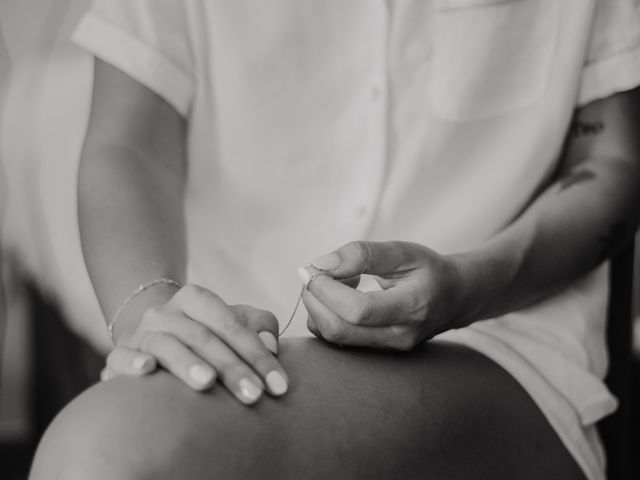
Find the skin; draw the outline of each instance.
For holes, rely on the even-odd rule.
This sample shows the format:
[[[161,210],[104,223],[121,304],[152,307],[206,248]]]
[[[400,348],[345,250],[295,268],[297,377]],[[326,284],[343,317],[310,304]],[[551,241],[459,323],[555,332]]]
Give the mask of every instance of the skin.
[[[513,223],[475,250],[444,256],[424,246],[406,242],[352,242],[314,260],[315,266],[330,274],[317,276],[303,293],[312,333],[332,344],[411,352],[402,356],[374,353],[337,352],[318,343],[300,345],[285,343],[279,360],[258,333],[278,334],[272,314],[251,306],[228,305],[214,293],[198,286],[158,285],[143,292],[127,305],[114,331],[115,348],[110,355],[104,378],[160,372],[139,383],[117,378],[87,392],[62,415],[42,443],[32,478],[103,478],[163,478],[157,469],[179,468],[181,479],[207,470],[229,479],[228,473],[242,471],[250,478],[284,465],[273,460],[278,451],[291,467],[288,476],[299,478],[309,454],[318,448],[318,470],[336,468],[370,477],[380,471],[372,445],[409,444],[413,448],[395,449],[393,458],[406,467],[409,479],[428,468],[434,478],[487,478],[553,478],[581,478],[577,468],[527,394],[496,365],[474,352],[433,341],[428,348],[419,346],[437,333],[518,309],[558,291],[597,265],[637,224],[639,169],[633,128],[640,110],[639,92],[627,92],[577,110],[576,122],[603,124],[601,128],[568,138],[561,174]],[[141,284],[164,276],[184,283],[186,258],[182,204],[187,168],[185,150],[186,123],[168,103],[120,72],[97,60],[93,106],[79,174],[79,214],[83,251],[105,316],[111,319],[124,299]],[[276,397],[285,392],[269,385],[268,375],[275,371],[292,391],[281,402],[268,398],[258,404],[264,415],[252,415],[221,393],[191,393],[210,389],[217,380],[242,404],[255,404],[264,390]],[[353,289],[353,280],[363,273],[377,274],[384,291],[365,294]],[[263,459],[248,432],[266,431],[273,454]],[[359,425],[363,432],[341,429],[343,416],[334,414],[344,403],[344,414]],[[408,425],[431,425],[436,433],[414,436],[405,430]],[[190,374],[196,364],[210,374],[198,383]],[[381,418],[389,419],[388,429],[375,430]],[[431,392],[417,407],[415,395]],[[145,417],[141,432],[130,429]],[[415,349],[434,352],[423,358]],[[213,453],[202,446],[217,445]],[[521,436],[534,443],[519,443]],[[387,369],[400,361],[403,367]],[[91,420],[95,428],[83,428]]]
[[[316,276],[302,297],[310,315],[308,326],[314,334],[334,343],[408,350],[439,333],[517,310],[560,290],[595,267],[630,239],[638,224],[640,197],[640,140],[634,131],[640,117],[640,90],[633,90],[590,104],[576,112],[574,123],[582,127],[568,136],[562,169],[559,176],[513,223],[475,250],[444,256],[424,246],[406,242],[353,242],[315,260],[312,264],[328,274]],[[362,273],[377,275],[383,291],[364,293],[344,285],[341,281]],[[586,129],[585,124],[599,127]]]
[[[204,393],[194,393],[174,376],[162,371],[141,380],[123,376],[94,386],[69,405],[49,428],[37,452],[30,480],[210,479],[387,479],[391,478],[440,480],[479,479],[508,480],[585,479],[533,402],[512,377],[482,355],[464,347],[434,340],[402,356],[373,350],[338,349],[316,339],[284,339],[279,357],[291,376],[291,392],[280,399],[267,398],[250,408],[240,404],[225,390],[217,387]]]
[[[638,223],[640,170],[638,137],[634,133],[640,110],[640,92],[631,90],[578,109],[568,135],[561,170],[556,181],[548,186],[514,222],[475,250],[443,256],[425,246],[406,242],[352,242],[313,262],[330,275],[319,275],[302,295],[310,315],[309,328],[314,334],[330,342],[348,345],[408,350],[439,333],[522,308],[564,288],[596,266],[631,235]],[[81,236],[87,264],[106,318],[112,318],[119,305],[138,285],[163,276],[183,282],[186,259],[182,202],[186,175],[185,122],[171,106],[144,87],[110,66],[97,60],[92,114],[81,161],[79,180],[79,212]],[[176,296],[177,286],[159,284],[136,297],[119,317],[114,336],[116,347],[109,357],[105,378],[121,374],[149,374],[160,364],[195,389],[206,389],[218,379],[247,404],[256,401],[267,384],[267,374],[277,372],[280,385],[288,383],[285,371],[258,336],[259,331],[277,336],[277,323],[270,313],[252,307],[227,305],[216,294],[198,286],[187,286]],[[364,272],[377,275],[384,291],[365,294],[354,289],[351,281]],[[191,375],[194,364],[200,366],[200,381]],[[275,395],[284,389],[266,388]],[[245,395],[248,381],[253,395]]]
[[[106,318],[112,319],[121,303],[140,285],[161,277],[170,278],[184,284],[186,253],[182,205],[186,172],[185,141],[186,122],[166,102],[116,69],[97,61],[92,113],[82,154],[79,175],[79,215],[82,244],[88,268]],[[243,403],[255,403],[265,389],[273,395],[283,394],[287,384],[286,373],[268,347],[277,348],[278,322],[272,314],[250,306],[228,305],[214,293],[195,285],[189,285],[181,289],[169,284],[160,284],[148,289],[133,299],[119,317],[114,333],[116,347],[109,356],[103,379],[120,374],[144,375],[154,371],[159,364],[173,373],[195,390],[204,390],[219,380]],[[264,343],[259,334],[271,334],[271,341]],[[266,378],[273,372],[280,376],[270,382]]]

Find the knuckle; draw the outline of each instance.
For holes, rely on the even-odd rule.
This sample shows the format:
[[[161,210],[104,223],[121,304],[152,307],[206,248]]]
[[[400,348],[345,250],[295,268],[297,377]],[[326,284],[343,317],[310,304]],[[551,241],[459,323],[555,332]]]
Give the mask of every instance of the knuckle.
[[[130,348],[136,349],[140,348],[141,341],[147,333],[147,331],[139,326],[135,331],[131,337],[131,338],[124,342],[123,345]]]
[[[272,312],[266,310],[256,309],[255,308],[256,314],[255,318],[260,320],[258,322],[260,326],[266,327],[269,331],[277,331],[279,326],[278,321],[276,317]]]
[[[113,369],[117,367],[118,361],[118,359],[122,356],[123,350],[123,349],[119,347],[115,347],[108,355],[106,360],[106,364],[108,367]]]
[[[277,367],[277,363],[274,359],[273,355],[265,353],[258,353],[251,359],[251,363],[257,372],[267,372],[272,370]]]
[[[399,351],[406,352],[411,351],[416,345],[416,341],[413,335],[412,335],[405,329],[401,327],[391,327],[392,337],[393,338],[392,343],[394,349]]]
[[[241,378],[242,377],[246,376],[250,373],[250,369],[243,363],[238,360],[226,363],[216,368],[219,373],[221,378],[225,381],[233,381]]]
[[[421,298],[421,296],[417,293],[410,296],[406,299],[406,317],[410,320],[414,322],[421,322],[425,320],[428,316],[430,309],[430,303],[428,299]]]
[[[397,240],[390,240],[392,241],[387,241],[386,244],[390,251],[395,252],[403,250],[405,243]]]
[[[214,334],[206,327],[202,325],[198,325],[191,329],[186,336],[186,341],[191,345],[199,346],[200,347],[204,347],[210,344],[214,338]]]
[[[330,342],[339,344],[343,342],[345,337],[345,333],[343,328],[339,324],[332,322],[327,322],[322,330],[322,335],[324,339]]]
[[[244,304],[235,304],[233,305],[229,305],[229,309],[235,314],[240,317],[244,317],[246,316],[250,317],[253,315],[254,307]]]
[[[145,352],[150,353],[155,350],[159,349],[164,342],[165,338],[165,334],[157,332],[148,333],[140,338],[140,349]]]
[[[164,306],[157,306],[149,308],[145,311],[142,317],[141,322],[143,325],[147,325],[157,323],[158,319],[162,317],[165,313],[165,309]]]
[[[349,249],[353,252],[357,262],[365,266],[366,267],[369,263],[371,257],[371,253],[370,248],[367,242],[359,241],[353,241],[348,244]]]
[[[232,309],[230,315],[233,319],[228,321],[233,321],[239,326],[245,328],[251,325],[253,319],[255,314],[250,311],[250,313],[245,312],[244,314],[238,312]]]
[[[398,341],[395,346],[394,345],[395,350],[402,352],[410,352],[414,347],[413,342],[406,340],[402,340]]]
[[[370,304],[366,302],[360,302],[353,304],[352,309],[349,315],[349,322],[356,324],[365,324],[371,318],[372,308]]]
[[[387,248],[389,259],[392,263],[394,269],[399,268],[405,260],[406,262],[407,250],[405,242],[395,241],[389,241],[387,244]]]
[[[237,316],[230,312],[222,316],[220,321],[222,329],[226,332],[231,335],[236,334],[240,332],[244,329],[244,326]]]
[[[308,316],[307,319],[307,327],[310,332],[316,336],[320,336],[321,334],[314,319],[310,316]]]
[[[203,294],[205,289],[199,285],[193,284],[187,284],[180,289],[173,298],[178,302],[187,301],[188,299],[196,297]]]

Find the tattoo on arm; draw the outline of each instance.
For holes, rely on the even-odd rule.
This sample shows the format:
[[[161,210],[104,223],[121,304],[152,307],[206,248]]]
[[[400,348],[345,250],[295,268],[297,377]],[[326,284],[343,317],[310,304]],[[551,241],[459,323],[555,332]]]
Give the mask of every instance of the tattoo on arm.
[[[559,182],[560,186],[559,193],[575,185],[589,181],[594,179],[597,176],[591,170],[584,168],[569,171],[565,176],[560,178]]]
[[[594,136],[599,134],[603,132],[605,128],[603,121],[598,121],[590,122],[577,120],[571,125],[569,133],[572,138],[579,138],[589,136]]]
[[[599,120],[595,121],[574,120],[570,127],[568,134],[568,139],[578,139],[584,137],[591,137],[599,135],[605,130],[605,126],[604,122]],[[573,186],[595,179],[596,175],[593,171],[586,168],[580,168],[577,166],[570,170],[559,179],[559,187],[558,194]]]
[[[607,234],[599,238],[598,241],[601,249],[600,256],[600,261],[606,260],[616,249],[616,248],[621,246],[631,232],[629,225],[624,219],[620,219],[611,225]]]

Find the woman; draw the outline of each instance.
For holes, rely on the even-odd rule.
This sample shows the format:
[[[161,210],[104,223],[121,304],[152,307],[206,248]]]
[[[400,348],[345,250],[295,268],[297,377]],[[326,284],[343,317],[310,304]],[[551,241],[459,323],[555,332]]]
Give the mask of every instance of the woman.
[[[79,219],[86,261],[115,344],[103,377],[110,380],[81,395],[56,421],[41,444],[31,477],[37,478],[604,478],[605,464],[595,423],[615,409],[615,400],[603,386],[606,269],[598,265],[636,229],[640,172],[635,135],[640,78],[638,5],[635,1],[485,0],[206,2],[98,0],[75,32],[76,41],[96,56],[93,106],[79,173]],[[296,299],[295,267],[311,263],[300,270],[309,331],[328,342],[276,340]],[[291,336],[304,334],[301,322],[294,318]]]

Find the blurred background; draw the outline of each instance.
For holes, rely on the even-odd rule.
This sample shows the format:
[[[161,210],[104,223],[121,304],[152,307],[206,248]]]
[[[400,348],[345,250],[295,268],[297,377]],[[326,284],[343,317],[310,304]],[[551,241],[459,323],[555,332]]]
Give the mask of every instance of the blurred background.
[[[1,0],[0,5],[0,108],[0,214],[2,218],[2,250],[0,260],[5,301],[0,301],[0,473],[2,479],[25,478],[33,446],[54,414],[76,394],[97,380],[102,355],[109,345],[105,327],[83,263],[76,220],[76,169],[89,110],[92,75],[92,59],[69,42],[69,35],[88,4],[89,0]]]
[[[43,430],[60,408],[86,387],[97,380],[103,356],[109,345],[107,334],[82,258],[76,221],[76,169],[89,111],[93,59],[68,41],[71,32],[90,0],[1,0],[0,5],[0,215],[2,227],[0,310],[0,479],[25,479],[34,447]],[[640,383],[640,322],[635,314],[635,398],[639,399],[637,388]],[[633,409],[635,436],[640,432],[640,403],[636,402]],[[635,313],[640,311],[640,293],[635,286]],[[636,254],[636,278],[640,278],[640,263]]]

